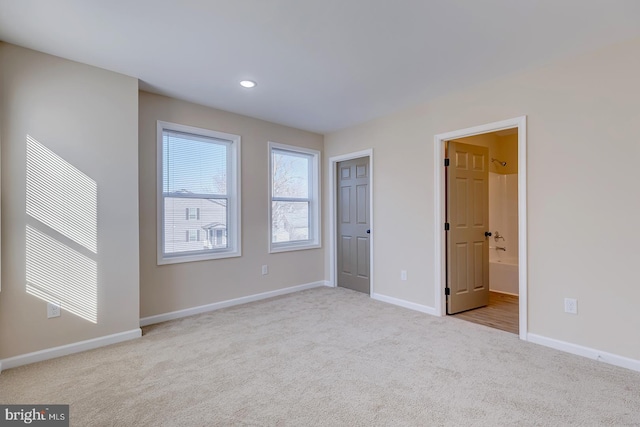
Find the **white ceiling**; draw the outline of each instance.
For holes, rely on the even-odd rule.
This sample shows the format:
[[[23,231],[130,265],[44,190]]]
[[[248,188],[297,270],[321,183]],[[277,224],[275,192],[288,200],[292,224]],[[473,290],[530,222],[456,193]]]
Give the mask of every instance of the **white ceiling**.
[[[0,40],[140,78],[142,89],[257,118],[322,133],[338,130],[470,85],[631,38],[640,37],[640,0],[189,0],[0,0]],[[237,82],[246,78],[259,82],[254,90],[243,89]]]

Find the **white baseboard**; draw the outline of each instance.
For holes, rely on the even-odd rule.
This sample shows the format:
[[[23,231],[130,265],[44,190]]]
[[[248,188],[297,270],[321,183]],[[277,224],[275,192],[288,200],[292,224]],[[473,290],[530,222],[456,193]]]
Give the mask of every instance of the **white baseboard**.
[[[585,357],[606,363],[617,366],[640,372],[640,361],[591,348],[578,345],[530,333],[527,336],[527,341],[566,352]]]
[[[247,296],[238,298],[185,309],[157,315],[146,317],[140,319],[140,327],[162,322],[181,318],[243,304],[296,292],[323,286],[329,286],[327,281],[320,281],[276,290]]]
[[[406,308],[435,316],[439,316],[438,315],[435,308],[419,304],[396,298],[384,295],[373,293],[371,296],[372,299],[388,303]]]
[[[4,369],[8,369],[24,365],[68,355],[109,345],[141,337],[142,333],[140,327],[132,330],[110,335],[87,340],[25,354],[12,357],[0,361],[0,372]]]

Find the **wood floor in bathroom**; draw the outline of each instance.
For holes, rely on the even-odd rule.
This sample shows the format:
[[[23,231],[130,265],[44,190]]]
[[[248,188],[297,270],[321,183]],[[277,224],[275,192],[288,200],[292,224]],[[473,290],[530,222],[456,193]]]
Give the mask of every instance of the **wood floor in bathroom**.
[[[510,295],[494,292],[490,292],[490,296],[489,305],[484,307],[464,312],[454,315],[455,317],[475,323],[517,334],[519,333],[519,300],[518,296]]]

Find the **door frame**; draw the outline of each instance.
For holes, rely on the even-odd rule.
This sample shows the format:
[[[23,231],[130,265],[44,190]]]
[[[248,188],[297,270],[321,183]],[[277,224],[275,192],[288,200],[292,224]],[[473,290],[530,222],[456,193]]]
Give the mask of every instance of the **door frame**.
[[[373,274],[374,266],[373,262],[374,256],[374,247],[373,243],[375,234],[373,208],[373,174],[374,168],[373,149],[367,149],[361,151],[335,156],[329,158],[329,218],[329,259],[330,279],[329,286],[337,287],[337,241],[336,237],[337,231],[337,181],[336,177],[337,171],[337,164],[340,162],[365,157],[369,157],[369,220],[369,227],[372,231],[369,237],[369,249],[370,253],[369,268],[369,276],[370,280],[369,297],[373,296],[374,292],[374,279]]]
[[[527,292],[528,287],[527,278],[527,208],[526,203],[527,199],[526,142],[526,115],[514,118],[439,134],[434,136],[434,216],[435,220],[434,243],[434,267],[435,313],[439,316],[446,316],[446,300],[445,296],[446,278],[446,252],[445,248],[446,236],[444,229],[446,200],[445,199],[445,186],[444,145],[445,141],[514,128],[518,129],[518,227],[519,249],[519,338],[527,341],[528,324],[527,309],[528,305]]]

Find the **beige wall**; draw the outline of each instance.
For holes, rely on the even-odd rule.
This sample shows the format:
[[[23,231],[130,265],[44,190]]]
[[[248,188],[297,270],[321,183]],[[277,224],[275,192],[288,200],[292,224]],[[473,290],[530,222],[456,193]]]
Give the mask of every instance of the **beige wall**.
[[[140,264],[141,318],[231,299],[323,280],[324,250],[318,249],[268,254],[268,141],[323,150],[323,136],[275,124],[140,91],[139,126],[140,156]],[[242,139],[242,257],[156,266],[156,120],[165,121],[240,135]],[[269,275],[261,276],[261,265],[269,265]]]
[[[0,43],[0,121],[2,148],[2,287],[0,294],[0,359],[94,338],[136,329],[139,323],[137,108],[138,87],[136,79],[7,44]],[[41,221],[26,213],[26,188],[27,134],[61,158],[56,164],[67,164],[75,171],[93,181],[97,187],[97,250],[91,251],[51,227],[53,222]],[[26,227],[31,227],[54,241],[55,248],[66,248],[92,260],[97,267],[97,292],[91,303],[97,305],[97,324],[63,310],[60,318],[47,319],[46,302],[26,293],[26,251],[34,247],[27,244]],[[55,253],[44,253],[34,265],[47,283],[61,276],[62,293],[69,292],[74,265],[69,265],[70,257],[62,256],[63,261],[55,261]],[[71,212],[77,211],[76,200],[65,200],[65,195],[46,195],[49,201]],[[45,164],[46,173],[57,173]]]
[[[638,100],[640,93],[640,39],[462,91],[374,121],[325,136],[325,156],[329,157],[369,148],[374,150],[375,285],[377,293],[434,307],[434,189],[434,135],[524,115],[528,116],[528,264],[529,332],[640,360],[640,311],[636,309],[640,296],[637,270],[640,206],[637,187],[640,180],[640,111]],[[578,298],[579,315],[564,314],[563,297]],[[399,276],[400,269],[407,269],[409,280],[401,283]],[[329,277],[328,255],[324,270]]]

